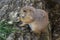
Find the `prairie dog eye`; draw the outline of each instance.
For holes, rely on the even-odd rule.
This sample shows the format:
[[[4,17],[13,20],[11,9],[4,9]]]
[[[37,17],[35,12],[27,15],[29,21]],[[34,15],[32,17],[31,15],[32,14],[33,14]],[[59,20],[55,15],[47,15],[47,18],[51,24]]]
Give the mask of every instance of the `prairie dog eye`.
[[[23,12],[28,12],[25,10],[23,10]]]

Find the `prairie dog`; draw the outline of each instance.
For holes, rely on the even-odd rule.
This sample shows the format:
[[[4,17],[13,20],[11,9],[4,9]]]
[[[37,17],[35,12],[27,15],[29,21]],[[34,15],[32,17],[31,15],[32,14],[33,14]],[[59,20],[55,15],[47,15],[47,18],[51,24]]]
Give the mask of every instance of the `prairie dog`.
[[[37,9],[31,6],[24,6],[23,8],[22,6],[20,13],[21,11],[20,18],[20,19],[23,23],[19,26],[24,26],[25,24],[29,24],[30,27],[32,31],[36,33],[39,33],[45,30],[43,29],[46,29],[48,24],[49,24],[48,13],[41,9]]]

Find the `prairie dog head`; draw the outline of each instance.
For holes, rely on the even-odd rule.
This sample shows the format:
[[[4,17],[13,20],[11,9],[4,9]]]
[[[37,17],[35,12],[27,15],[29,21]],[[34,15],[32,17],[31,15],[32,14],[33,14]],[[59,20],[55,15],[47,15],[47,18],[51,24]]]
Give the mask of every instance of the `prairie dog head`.
[[[34,12],[32,11],[35,11],[35,8],[34,7],[26,6],[22,8],[20,12],[21,12],[20,17],[21,17],[21,21],[26,23],[30,23],[34,20],[32,16],[30,15]]]

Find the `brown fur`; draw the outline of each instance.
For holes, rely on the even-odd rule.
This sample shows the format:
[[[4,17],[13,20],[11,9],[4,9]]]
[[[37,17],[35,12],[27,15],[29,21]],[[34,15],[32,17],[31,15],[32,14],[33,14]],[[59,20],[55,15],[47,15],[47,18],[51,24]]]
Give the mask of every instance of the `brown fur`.
[[[35,9],[35,8],[30,6],[26,6],[22,8],[20,12],[21,12],[20,16],[21,16],[20,20],[24,23],[23,24],[29,24],[31,29],[32,29],[32,31],[36,33],[40,33],[42,30],[46,29],[47,26],[49,22],[48,15],[48,13],[43,10],[39,9]],[[23,19],[22,16],[22,15],[24,15]],[[21,25],[23,26],[25,25]]]

